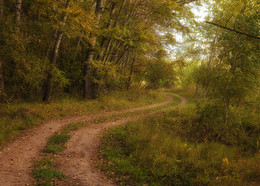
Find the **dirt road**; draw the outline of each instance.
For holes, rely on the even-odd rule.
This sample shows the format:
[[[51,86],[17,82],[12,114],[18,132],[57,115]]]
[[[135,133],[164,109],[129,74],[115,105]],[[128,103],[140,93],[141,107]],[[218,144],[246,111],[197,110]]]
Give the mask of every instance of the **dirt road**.
[[[52,135],[60,130],[67,125],[71,123],[79,122],[84,121],[91,121],[98,118],[113,115],[126,113],[149,109],[159,107],[167,104],[171,102],[173,98],[169,97],[166,101],[159,103],[121,111],[117,111],[107,112],[99,114],[68,118],[61,120],[56,121],[48,122],[30,130],[27,130],[23,136],[15,141],[6,146],[0,153],[0,185],[7,186],[12,185],[22,185],[31,184],[33,180],[31,176],[32,167],[36,158],[39,156],[41,149],[45,146],[48,139]],[[94,151],[90,149],[96,149],[98,141],[98,136],[103,130],[116,125],[122,124],[126,122],[131,120],[132,117],[114,122],[110,122],[95,126],[93,125],[81,131],[80,130],[72,134],[72,138],[69,143],[69,148],[65,152],[65,157],[69,151],[70,154],[74,150],[70,148],[75,141],[80,145],[73,145],[76,149],[74,154],[81,154],[82,159],[83,157],[91,158]],[[80,135],[92,137],[91,139],[87,138],[87,140]],[[85,140],[89,141],[90,145],[85,144]],[[84,165],[81,169],[78,168],[77,171],[84,170]],[[89,159],[85,159],[84,162],[89,162]],[[182,98],[182,105],[185,100],[186,99]],[[87,183],[83,178],[83,183]],[[77,141],[77,140],[81,139],[82,142]],[[69,172],[68,175],[72,175]],[[96,177],[93,174],[92,177]],[[92,142],[89,140],[93,140]]]
[[[113,185],[113,183],[106,178],[99,170],[95,168],[96,156],[98,148],[100,144],[100,137],[104,131],[112,127],[124,124],[128,122],[136,120],[140,118],[148,117],[148,116],[164,110],[172,109],[174,107],[169,107],[162,110],[155,111],[147,114],[141,114],[134,116],[129,117],[110,122],[105,122],[101,124],[93,124],[83,129],[72,132],[72,137],[67,146],[67,149],[56,158],[55,162],[57,162],[59,169],[69,176],[71,178],[64,181],[58,181],[57,184],[60,185],[80,185],[84,186],[88,185],[95,186]],[[181,102],[178,106],[184,105],[187,101],[185,98],[179,97],[181,98]]]

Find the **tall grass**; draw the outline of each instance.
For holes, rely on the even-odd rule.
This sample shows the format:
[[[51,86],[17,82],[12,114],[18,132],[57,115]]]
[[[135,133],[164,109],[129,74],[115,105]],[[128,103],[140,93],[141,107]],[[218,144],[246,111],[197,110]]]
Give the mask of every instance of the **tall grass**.
[[[242,139],[245,135],[249,141],[254,141],[255,147],[248,145],[248,143],[240,144],[238,142],[243,140],[239,138],[232,137],[232,131],[230,131],[230,136],[223,136],[223,140],[216,139],[215,134],[221,133],[224,126],[218,126],[218,129],[213,126],[206,126],[210,129],[214,129],[217,133],[210,132],[206,136],[205,126],[199,127],[200,117],[194,105],[188,105],[188,106],[165,113],[158,114],[153,117],[135,122],[108,131],[104,137],[100,151],[101,157],[100,166],[109,176],[113,177],[119,183],[129,185],[147,184],[152,185],[260,185],[260,162],[259,145],[257,148],[257,141],[259,138],[258,128],[245,128],[240,130]],[[230,140],[229,144],[225,143],[225,138]],[[207,137],[211,134],[211,138]]]

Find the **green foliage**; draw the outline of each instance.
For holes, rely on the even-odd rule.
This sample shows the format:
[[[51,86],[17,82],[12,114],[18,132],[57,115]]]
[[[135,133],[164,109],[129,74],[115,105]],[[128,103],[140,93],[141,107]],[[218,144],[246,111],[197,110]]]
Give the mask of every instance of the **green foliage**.
[[[202,123],[197,124],[198,115],[194,111],[194,106],[190,106],[185,108],[157,115],[147,119],[138,121],[109,131],[102,140],[101,154],[102,158],[100,162],[100,166],[109,176],[114,178],[118,183],[123,184],[176,185],[229,185],[234,183],[239,185],[259,183],[259,173],[258,168],[260,164],[259,159],[259,155],[253,151],[249,150],[247,155],[241,153],[246,149],[241,149],[239,144],[234,142],[232,146],[219,143],[216,139],[216,135],[214,140],[210,140],[202,136],[207,134],[211,135],[210,131],[206,132],[202,129],[205,128],[221,132],[221,126],[207,125]],[[250,140],[256,139],[249,134],[256,129],[248,131]]]
[[[84,65],[89,52],[93,53],[93,57],[88,64],[94,69],[88,76],[92,84],[89,88],[93,89],[95,99],[103,91],[122,88],[131,85],[140,84],[145,81],[144,75],[140,78],[134,78],[137,74],[144,74],[144,69],[154,71],[147,73],[147,81],[153,81],[151,87],[170,86],[173,78],[171,65],[166,63],[157,66],[149,63],[154,63],[157,51],[163,49],[165,44],[176,44],[172,30],[186,33],[190,30],[183,24],[182,20],[192,18],[191,9],[182,2],[146,0],[141,3],[137,0],[113,1],[103,3],[99,19],[95,11],[95,5],[91,0],[83,1],[37,0],[33,1],[23,0],[21,10],[13,8],[15,2],[4,2],[0,9],[5,13],[0,18],[0,56],[2,60],[6,100],[11,101],[18,99],[29,100],[39,99],[45,87],[47,76],[52,75],[50,83],[54,88],[52,93],[59,93],[63,91],[80,94],[83,82]],[[14,22],[16,11],[22,12],[19,23]],[[159,78],[155,83],[151,76],[153,72]],[[163,77],[158,73],[161,68],[167,75]],[[133,57],[135,60],[133,65],[131,64]],[[162,31],[166,34],[157,34]],[[19,32],[15,31],[19,26]]]
[[[152,62],[147,65],[147,70],[146,68],[147,73],[145,75],[145,80],[147,81],[149,89],[150,88],[156,88],[165,87],[173,85],[173,81],[175,80],[175,73],[173,68],[173,64],[169,62],[162,60],[157,60],[154,62]]]

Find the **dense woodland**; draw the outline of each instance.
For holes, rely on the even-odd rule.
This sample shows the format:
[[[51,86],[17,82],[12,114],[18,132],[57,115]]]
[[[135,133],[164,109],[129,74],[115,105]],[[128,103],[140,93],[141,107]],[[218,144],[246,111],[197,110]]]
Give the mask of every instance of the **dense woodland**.
[[[177,30],[187,32],[188,28],[183,25],[180,20],[191,16],[191,12],[185,7],[186,1],[164,1],[128,0],[114,1],[106,0],[90,1],[86,0],[66,1],[50,1],[46,0],[28,1],[17,0],[19,1],[1,1],[1,70],[0,87],[2,100],[6,101],[19,98],[25,100],[42,97],[43,101],[49,101],[52,95],[65,91],[82,95],[84,99],[96,98],[102,91],[113,89],[128,89],[133,83],[137,86],[145,81],[149,87],[157,87],[161,84],[166,86],[173,78],[173,64],[167,62],[163,44],[173,40],[172,30]]]
[[[107,173],[116,172],[120,183],[136,183],[160,185],[259,185],[260,147],[260,36],[259,14],[260,3],[256,0],[84,0],[0,0],[0,147],[14,139],[24,130],[55,118],[93,113],[97,113],[102,110],[119,110],[161,101],[166,98],[165,94],[152,91],[148,94],[145,90],[168,88],[162,90],[175,98],[175,102],[168,105],[169,109],[179,100],[171,92],[177,93],[189,99],[189,103],[182,108],[167,112],[162,112],[150,118],[108,132],[104,138],[101,149],[104,160],[101,164]],[[206,12],[205,17],[194,12]],[[81,128],[83,124],[79,124],[75,129]]]
[[[86,99],[96,98],[100,93],[115,89],[129,89],[130,86],[152,88],[182,84],[196,85],[197,94],[204,97],[208,95],[221,98],[228,108],[233,101],[239,104],[248,95],[258,93],[259,63],[259,36],[258,13],[259,5],[255,0],[224,1],[220,2],[208,1],[165,0],[159,1],[137,0],[83,0],[65,1],[57,0],[53,1],[43,0],[30,1],[26,0],[8,1],[0,0],[0,7],[0,40],[0,95],[3,103],[15,99],[42,99],[49,102],[52,96],[64,92],[81,95]],[[191,9],[194,3],[207,5],[208,11],[207,22],[196,22]],[[185,41],[180,43],[176,39],[176,33],[182,34]],[[169,45],[181,48],[179,52],[166,49]],[[170,58],[169,52],[174,53],[175,59]]]

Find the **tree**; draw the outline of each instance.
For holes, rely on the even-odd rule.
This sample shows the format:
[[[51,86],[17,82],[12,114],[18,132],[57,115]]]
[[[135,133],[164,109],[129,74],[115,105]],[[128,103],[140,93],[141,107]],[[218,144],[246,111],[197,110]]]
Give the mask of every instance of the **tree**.
[[[83,84],[83,98],[86,99],[90,99],[93,97],[92,93],[92,87],[91,89],[92,83],[91,78],[92,68],[91,66],[92,64],[95,52],[95,50],[94,48],[96,44],[97,36],[95,33],[91,38],[90,44],[88,49],[87,54],[86,61],[84,65],[83,74],[84,79]],[[102,14],[103,2],[102,0],[97,0],[96,5],[95,12],[96,20],[96,24],[98,25],[101,19]]]
[[[199,82],[205,91],[205,81],[208,92],[207,98],[211,98],[211,102],[215,100],[215,104],[223,108],[223,114],[222,116],[225,124],[229,123],[231,119],[231,108],[237,108],[243,106],[250,95],[254,92],[256,93],[259,79],[259,56],[256,50],[259,48],[259,44],[257,36],[259,35],[259,27],[257,24],[257,10],[259,5],[253,0],[248,0],[244,1],[230,1],[216,2],[212,5],[213,17],[214,23],[208,22],[206,34],[214,43],[214,59],[211,58],[212,52],[209,47],[209,58],[208,63],[210,66],[201,65],[199,76],[197,76]],[[212,24],[218,26],[213,28]],[[217,42],[213,41],[217,38]],[[218,32],[213,30],[218,29]]]
[[[4,83],[3,67],[3,62],[1,56],[0,58],[0,104],[3,101],[5,92]],[[4,15],[4,7],[3,0],[0,0],[0,21],[2,22]]]
[[[15,28],[16,32],[19,32],[20,30],[21,19],[22,5],[22,0],[16,0],[16,2],[15,9],[16,7],[15,16]]]
[[[55,43],[51,54],[50,62],[51,66],[48,73],[45,90],[44,94],[43,101],[49,101],[51,94],[53,83],[53,75],[55,66],[56,66],[58,54],[60,46],[60,45],[64,32],[61,27],[57,32],[57,35],[55,39]],[[65,23],[66,24],[67,17],[67,13],[64,13],[62,20],[62,27]],[[66,0],[65,8],[66,10],[69,6],[70,0]]]

